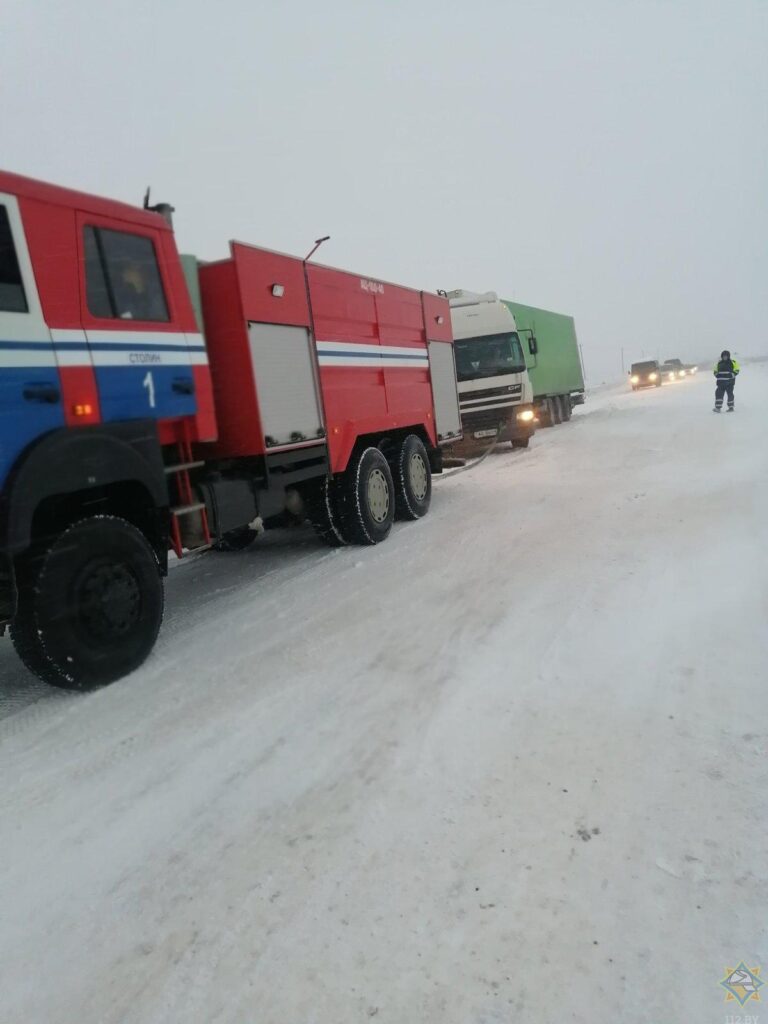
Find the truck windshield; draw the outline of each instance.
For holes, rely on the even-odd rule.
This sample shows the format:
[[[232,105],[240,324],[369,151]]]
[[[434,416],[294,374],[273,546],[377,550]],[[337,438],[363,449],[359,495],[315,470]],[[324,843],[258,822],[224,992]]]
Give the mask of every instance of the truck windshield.
[[[454,344],[457,378],[460,382],[478,378],[524,372],[525,362],[518,334],[511,332],[458,340]]]

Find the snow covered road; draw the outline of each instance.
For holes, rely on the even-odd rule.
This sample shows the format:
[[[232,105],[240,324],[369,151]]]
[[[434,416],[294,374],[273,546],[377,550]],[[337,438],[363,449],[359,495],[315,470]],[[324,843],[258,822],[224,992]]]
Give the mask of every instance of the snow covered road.
[[[76,698],[41,687],[17,664],[7,638],[0,641],[0,1023],[5,1024],[407,1024],[507,1024],[520,1021],[720,1024],[738,1005],[725,1003],[719,980],[741,960],[768,973],[766,788],[768,644],[768,364],[754,364],[738,380],[736,415],[713,415],[709,374],[658,391],[601,393],[564,426],[538,433],[528,452],[499,452],[473,471],[437,481],[429,517],[400,527],[379,548],[328,551],[303,529],[277,533],[240,555],[207,555],[179,566],[169,580],[167,621],[156,652],[141,672],[98,693]]]

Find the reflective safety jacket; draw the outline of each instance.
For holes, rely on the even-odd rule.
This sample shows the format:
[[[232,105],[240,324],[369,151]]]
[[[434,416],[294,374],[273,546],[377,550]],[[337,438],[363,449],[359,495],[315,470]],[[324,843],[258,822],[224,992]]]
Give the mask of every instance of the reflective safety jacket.
[[[734,359],[721,359],[714,367],[713,372],[718,382],[727,383],[733,383],[740,370],[738,362]]]

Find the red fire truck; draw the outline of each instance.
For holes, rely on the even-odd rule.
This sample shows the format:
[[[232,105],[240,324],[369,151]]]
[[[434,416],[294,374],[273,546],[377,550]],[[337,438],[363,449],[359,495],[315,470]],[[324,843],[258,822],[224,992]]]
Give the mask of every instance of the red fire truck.
[[[441,446],[461,435],[449,309],[446,299],[235,242],[227,259],[205,264],[177,254],[168,206],[140,209],[0,171],[0,627],[9,626],[17,653],[32,671],[56,686],[81,690],[111,682],[141,665],[154,645],[162,619],[168,557],[213,546],[233,551],[251,542],[258,527],[305,515],[329,544],[376,544],[388,536],[394,517],[417,519],[430,508],[431,474],[441,470]]]

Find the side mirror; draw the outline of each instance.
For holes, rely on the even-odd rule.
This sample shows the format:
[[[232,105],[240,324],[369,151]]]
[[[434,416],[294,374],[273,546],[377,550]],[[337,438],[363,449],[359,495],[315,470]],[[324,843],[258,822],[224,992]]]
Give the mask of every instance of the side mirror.
[[[536,355],[538,352],[538,345],[536,337],[533,335],[531,335],[529,341],[529,351],[531,355]]]

